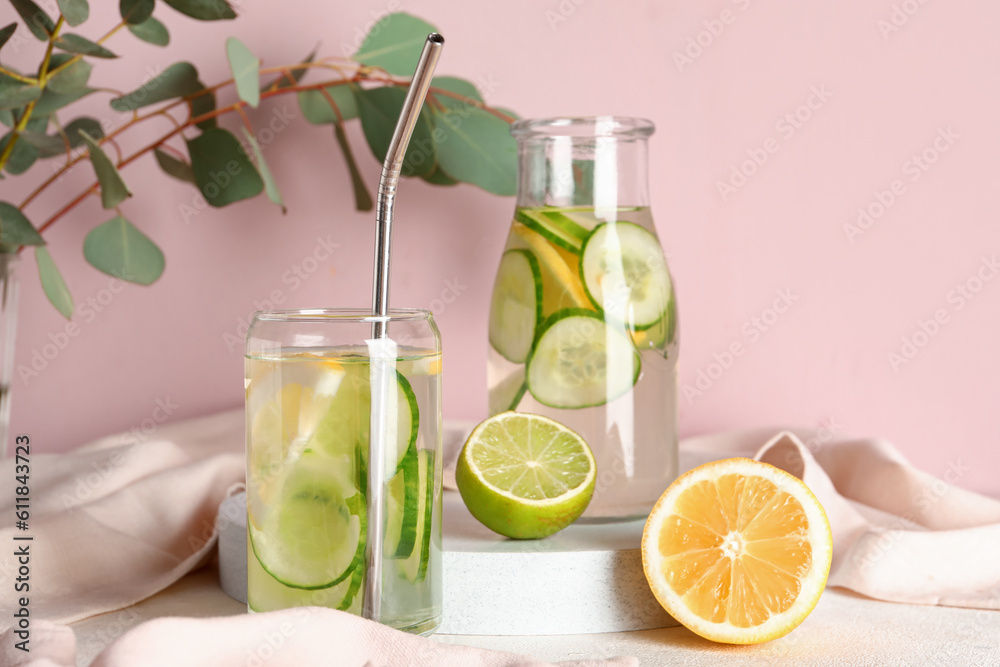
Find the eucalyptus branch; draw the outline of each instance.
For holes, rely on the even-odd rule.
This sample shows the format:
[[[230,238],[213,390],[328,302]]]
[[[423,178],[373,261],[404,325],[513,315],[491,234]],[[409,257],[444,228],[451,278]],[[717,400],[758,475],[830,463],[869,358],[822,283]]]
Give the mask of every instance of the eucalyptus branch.
[[[24,83],[34,85],[38,83],[38,79],[33,77],[28,77],[8,69],[0,66],[0,73],[8,77]]]

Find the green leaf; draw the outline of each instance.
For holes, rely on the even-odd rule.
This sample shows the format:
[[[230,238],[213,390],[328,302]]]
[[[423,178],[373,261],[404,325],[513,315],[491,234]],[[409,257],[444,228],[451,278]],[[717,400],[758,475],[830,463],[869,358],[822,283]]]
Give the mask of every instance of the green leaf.
[[[13,114],[10,109],[2,109],[0,112],[0,123],[7,127],[13,127],[15,123]]]
[[[170,40],[169,33],[166,27],[159,21],[155,18],[151,17],[144,22],[137,24],[130,24],[127,26],[130,32],[140,39],[149,43],[159,46],[167,46]]]
[[[36,261],[38,268],[40,281],[44,292],[51,303],[62,315],[68,319],[72,317],[74,306],[73,299],[65,283],[48,250],[45,246],[41,245],[35,248]]]
[[[88,56],[109,59],[117,58],[118,56],[109,50],[98,44],[80,36],[70,33],[66,33],[59,36],[54,43],[56,47],[68,52]]]
[[[85,90],[92,70],[91,64],[81,59],[48,78],[46,87],[58,93],[72,93]],[[75,57],[67,54],[52,54],[50,62],[50,72]]]
[[[192,18],[200,20],[219,20],[236,18],[236,14],[226,0],[165,0],[166,4],[178,11]]]
[[[32,142],[39,150],[39,157],[47,158],[66,154],[66,142],[70,143],[68,148],[73,149],[85,142],[80,135],[81,130],[97,142],[104,137],[101,125],[97,120],[87,117],[81,117],[73,121],[60,132],[50,136],[35,132],[31,134],[35,137],[45,137],[44,141],[36,141]]]
[[[194,97],[189,100],[189,106],[192,118],[206,114],[216,110],[216,100],[214,92],[209,92],[204,94]],[[204,130],[217,127],[217,118],[213,117],[206,120],[201,121],[196,124],[198,128]]]
[[[165,265],[163,253],[156,244],[125,218],[120,215],[90,230],[84,241],[84,258],[93,266],[103,272],[127,281],[143,285],[153,284],[162,274]]]
[[[260,91],[259,70],[260,62],[246,46],[235,37],[230,37],[226,42],[227,56],[235,82],[238,95],[241,99],[252,107],[256,108],[260,100]]]
[[[20,142],[26,142],[38,149],[39,157],[49,157],[65,152],[65,145],[61,138],[57,136],[53,136],[42,133],[23,131],[20,134]]]
[[[75,27],[86,21],[89,15],[89,5],[87,0],[57,0],[58,6],[67,23],[71,26]]]
[[[402,108],[406,93],[403,88],[391,86],[366,90],[358,88],[356,92],[359,113],[364,133],[370,148],[379,162],[384,162]],[[428,108],[424,106],[421,110],[405,155],[401,172],[405,176],[421,176],[429,174],[433,171],[437,162],[432,121]]]
[[[426,181],[431,184],[445,186],[451,186],[460,183],[446,174],[439,168],[438,168],[430,174],[422,178]]]
[[[117,206],[132,194],[124,182],[117,168],[112,161],[94,140],[82,130],[77,133],[88,146],[90,159],[94,168],[100,187],[102,203],[103,208],[110,209]]]
[[[310,90],[297,93],[298,101],[301,111],[308,122],[318,125],[336,123],[338,119],[325,95],[320,90]],[[334,101],[342,116],[343,120],[348,120],[358,116],[358,111],[353,84],[341,84],[326,87],[325,90]]]
[[[335,136],[344,156],[351,178],[355,201],[356,211],[372,211],[373,202],[364,180],[357,165],[351,148],[341,123],[334,123]]]
[[[123,20],[129,25],[136,25],[141,24],[149,19],[152,15],[155,5],[155,0],[120,0],[120,14]]]
[[[453,100],[449,102],[439,99],[449,111],[434,113],[434,127],[440,142],[437,147],[439,166],[448,176],[476,185],[492,193],[502,195],[516,195],[517,175],[517,145],[510,133],[508,123],[485,111]]]
[[[16,21],[6,26],[0,30],[0,49],[5,44],[16,31],[17,25]]]
[[[387,15],[373,26],[352,59],[369,66],[379,67],[394,75],[403,76],[412,76],[428,34],[437,31],[435,27],[416,17],[402,12]]]
[[[110,105],[116,111],[127,112],[159,102],[192,94],[204,88],[198,79],[198,73],[194,66],[186,62],[180,62],[174,64],[139,88],[123,96],[111,100]]]
[[[13,246],[32,245],[44,245],[44,241],[35,228],[19,209],[9,203],[0,201],[0,243]]]
[[[283,73],[269,83],[261,87],[261,92],[268,90],[273,86],[278,90],[289,87],[299,82],[307,72],[309,68],[293,68],[289,72],[293,81],[290,81],[287,75]],[[316,48],[299,64],[307,64],[313,62],[316,54]]]
[[[24,83],[5,75],[0,75],[0,109],[16,109],[24,106],[32,101],[36,100],[41,96],[42,92],[38,86]]]
[[[10,0],[15,9],[25,22],[28,28],[35,37],[40,40],[47,41],[54,30],[55,24],[49,15],[31,0]]]
[[[254,135],[245,127],[242,127],[243,133],[254,154],[256,164],[264,182],[266,194],[271,201],[281,207],[283,213],[287,212],[281,196],[276,182],[266,162],[262,151]]]
[[[516,120],[521,118],[518,114],[513,111],[509,109],[498,107],[493,107],[494,110],[504,114]]]
[[[253,163],[249,160],[235,136],[226,130],[220,128],[208,129],[187,143],[196,184],[210,205],[219,207],[257,195],[264,189],[264,184]]]
[[[47,116],[61,108],[81,98],[98,91],[90,88],[72,93],[57,93],[46,88],[36,104],[34,111],[34,115],[43,116]]]
[[[483,99],[473,83],[463,79],[455,77],[441,76],[443,77],[436,77],[432,80],[431,87],[446,90],[475,100],[483,103]],[[456,101],[461,103],[461,100],[454,100],[454,98],[446,98]]]
[[[15,175],[23,173],[29,169],[39,157],[39,149],[20,136],[9,156],[7,162],[4,166],[4,170],[10,174]],[[0,153],[4,150],[11,139],[14,132],[9,132],[0,139]]]
[[[154,154],[158,164],[163,171],[176,179],[196,185],[194,174],[191,167],[188,163],[173,157],[168,153],[156,147]]]

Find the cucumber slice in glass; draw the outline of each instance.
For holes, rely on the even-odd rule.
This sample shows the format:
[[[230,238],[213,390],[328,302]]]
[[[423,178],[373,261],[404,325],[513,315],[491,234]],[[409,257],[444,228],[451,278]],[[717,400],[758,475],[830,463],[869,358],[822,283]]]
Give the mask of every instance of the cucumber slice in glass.
[[[615,318],[628,322],[633,329],[640,330],[653,326],[663,318],[667,310],[672,290],[672,285],[664,254],[656,235],[637,224],[627,222],[603,223],[595,228],[584,244],[581,255],[580,272],[587,294],[594,306]]]
[[[584,241],[588,235],[588,230],[577,224],[572,220],[553,211],[549,215],[538,209],[527,209],[519,208],[515,213],[515,220],[523,224],[544,237],[552,243],[572,252],[579,253]]]
[[[400,561],[401,574],[411,583],[426,578],[430,555],[431,528],[433,517],[433,502],[435,470],[434,465],[434,452],[430,450],[420,450],[418,460],[419,495],[418,520],[416,531],[419,541],[417,546],[405,560]]]
[[[362,520],[355,501],[350,503],[344,497],[360,497],[352,483],[344,480],[345,461],[308,450],[293,465],[283,483],[280,497],[259,528],[251,522],[249,528],[252,549],[262,568],[276,580],[288,587],[307,590],[329,588],[347,579],[363,559]]]
[[[519,367],[499,384],[490,390],[488,399],[490,416],[507,411],[516,410],[527,389],[525,378],[525,367]]]
[[[397,559],[407,558],[412,552],[417,539],[417,531],[419,516],[419,499],[420,489],[418,453],[414,443],[407,452],[399,471],[388,483],[386,527],[384,546],[384,556]]]
[[[548,406],[565,409],[575,409],[602,405],[627,393],[638,380],[641,366],[640,357],[623,325],[605,322],[603,316],[593,311],[578,309],[566,309],[551,316],[543,325],[533,352],[527,363],[527,381],[529,390],[535,399]]]
[[[489,325],[489,339],[492,346],[505,358],[515,363],[523,363],[528,357],[535,334],[536,327],[542,317],[542,279],[538,262],[533,253],[525,249],[508,250],[502,256],[492,295]]]

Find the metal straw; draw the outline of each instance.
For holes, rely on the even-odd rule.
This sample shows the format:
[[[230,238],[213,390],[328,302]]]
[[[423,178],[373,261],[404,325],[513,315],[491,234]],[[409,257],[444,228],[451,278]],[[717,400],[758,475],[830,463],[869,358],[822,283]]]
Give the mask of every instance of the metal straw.
[[[380,349],[377,344],[380,339],[388,344],[388,317],[391,232],[396,191],[404,157],[444,41],[441,35],[432,32],[427,38],[418,62],[384,161],[378,192],[376,212],[376,241],[374,261],[373,316],[380,318],[373,322],[371,349]],[[367,515],[366,574],[363,601],[363,617],[380,622],[381,611],[385,465],[387,448],[396,446],[395,442],[386,442],[387,434],[395,431],[385,428],[390,375],[383,366],[388,362],[383,353],[378,359],[372,358],[372,399],[367,491]]]

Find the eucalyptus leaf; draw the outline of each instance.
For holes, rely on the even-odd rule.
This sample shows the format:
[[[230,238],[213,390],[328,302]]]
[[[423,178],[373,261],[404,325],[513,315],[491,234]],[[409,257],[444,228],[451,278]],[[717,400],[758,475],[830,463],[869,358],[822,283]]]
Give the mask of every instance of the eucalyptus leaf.
[[[123,20],[129,25],[139,25],[146,21],[152,16],[155,6],[155,0],[120,0],[120,14]]]
[[[25,141],[23,136],[19,136],[4,166],[4,170],[10,174],[17,175],[25,172],[33,165],[40,155],[38,148],[27,141]],[[1,153],[12,139],[14,132],[9,132],[0,139],[0,151]]]
[[[356,211],[372,211],[373,202],[364,179],[361,174],[354,157],[353,152],[344,131],[342,123],[334,123],[335,136],[344,156],[351,178],[355,201]]]
[[[189,105],[192,118],[206,114],[216,110],[216,98],[214,92],[208,92],[189,99]],[[217,127],[217,118],[213,117],[199,122],[195,125],[200,129],[204,130]]]
[[[403,88],[391,86],[366,90],[358,88],[355,92],[363,131],[370,148],[380,163],[384,161],[402,108],[406,93]],[[418,117],[408,148],[404,157],[401,173],[405,176],[421,176],[429,174],[433,171],[437,162],[432,120],[427,107],[423,107]]]
[[[226,42],[227,56],[234,79],[238,95],[245,102],[252,107],[256,108],[260,101],[260,84],[259,75],[260,61],[241,41],[234,37],[230,37]]]
[[[46,42],[54,31],[55,25],[52,19],[44,10],[31,0],[9,0],[24,21],[32,34],[38,39]]]
[[[125,95],[111,100],[110,105],[116,111],[127,112],[159,102],[192,94],[204,88],[198,79],[198,73],[194,66],[186,62],[180,62],[174,64],[136,90]]]
[[[46,83],[46,88],[58,93],[73,93],[85,90],[92,70],[91,64],[81,59],[54,74]],[[54,70],[75,57],[67,54],[53,54],[50,63],[50,71]]]
[[[445,90],[470,98],[479,102],[483,102],[483,99],[473,83],[457,77],[441,76],[443,77],[436,77],[432,80],[431,87]],[[460,102],[462,100],[455,100]]]
[[[89,5],[87,0],[57,0],[57,4],[66,22],[71,26],[75,27],[86,21],[89,15]]]
[[[242,127],[243,133],[253,152],[257,167],[264,182],[266,194],[271,201],[281,207],[283,213],[287,212],[275,179],[266,162],[260,146],[253,134],[246,127]]]
[[[97,142],[104,137],[100,122],[92,118],[82,117],[71,122],[59,132],[50,136],[32,133],[36,136],[47,137],[44,143],[39,142],[35,143],[39,150],[39,157],[47,158],[66,154],[68,141],[69,149],[73,149],[85,142],[80,134],[81,130]]]
[[[73,316],[74,305],[72,296],[61,274],[55,264],[49,251],[43,244],[35,248],[36,263],[38,267],[40,282],[45,294],[54,307],[68,320]]]
[[[88,146],[89,156],[99,182],[103,209],[110,209],[117,206],[132,194],[124,182],[116,166],[99,145],[85,132],[81,130],[77,133]]]
[[[352,58],[356,61],[369,66],[379,67],[394,75],[403,76],[412,76],[428,34],[437,31],[434,26],[409,14],[400,12],[390,14],[375,23]]]
[[[434,126],[440,141],[438,145],[438,159],[440,168],[450,177],[476,185],[492,193],[502,195],[512,195],[516,193],[517,175],[517,145],[510,133],[510,124],[481,109],[460,103],[452,104],[441,100],[448,112],[434,112]]]
[[[71,53],[107,59],[117,58],[117,55],[104,47],[81,36],[70,33],[66,33],[61,35],[55,40],[54,45],[58,48]]]
[[[19,209],[7,202],[0,201],[0,243],[13,246],[32,245],[44,245],[44,240],[35,228]]]
[[[210,205],[219,207],[257,195],[264,189],[264,184],[253,163],[249,160],[235,136],[226,130],[219,128],[214,128],[205,131],[187,143],[196,184]]]
[[[236,18],[236,14],[230,5],[226,0],[163,0],[172,8],[192,18],[205,21],[214,20],[232,19]]]
[[[83,97],[98,91],[94,89],[90,88],[72,93],[58,93],[47,88],[35,104],[34,115],[43,116],[47,116],[61,108]]]
[[[159,46],[167,46],[170,40],[169,33],[166,27],[159,21],[155,18],[151,17],[144,22],[137,24],[130,24],[127,26],[130,32],[140,39],[149,43]]]
[[[38,86],[24,83],[5,75],[0,74],[0,109],[18,109],[33,101],[38,99],[42,95],[42,91]]]
[[[445,186],[451,186],[460,183],[446,174],[439,168],[438,168],[430,174],[422,178],[426,181],[431,184]]]
[[[289,81],[289,76],[283,73],[269,83],[261,87],[261,92],[268,90],[273,86],[278,90],[298,84],[307,72],[309,68],[301,67],[292,69],[288,72],[293,80]],[[314,49],[300,64],[308,64],[313,62],[318,49]]]
[[[65,144],[60,137],[39,133],[27,131],[20,132],[20,141],[29,143],[39,150],[39,157],[49,157],[60,154],[65,152]]]
[[[14,127],[14,118],[13,114],[10,109],[2,109],[0,112],[0,124],[1,124],[7,127]]]
[[[513,111],[509,109],[498,107],[493,107],[495,111],[497,111],[516,120],[521,118],[518,114]]]
[[[0,49],[5,44],[16,31],[17,25],[16,21],[0,29]]]
[[[156,281],[162,274],[165,263],[163,253],[153,241],[123,216],[120,215],[90,230],[84,241],[84,257],[92,266],[105,273],[133,283],[148,285]]]
[[[194,174],[190,164],[182,160],[175,158],[168,153],[156,147],[154,154],[158,164],[165,173],[181,181],[187,182],[196,185]]]
[[[319,125],[334,123],[339,120],[323,91],[317,90],[300,91],[297,96],[300,109],[308,122]],[[340,84],[325,87],[325,91],[333,100],[341,114],[343,120],[353,119],[359,115],[354,90],[357,87],[353,84]]]

